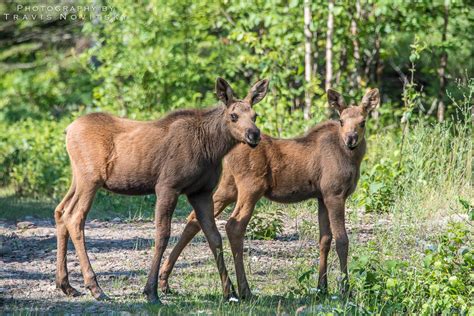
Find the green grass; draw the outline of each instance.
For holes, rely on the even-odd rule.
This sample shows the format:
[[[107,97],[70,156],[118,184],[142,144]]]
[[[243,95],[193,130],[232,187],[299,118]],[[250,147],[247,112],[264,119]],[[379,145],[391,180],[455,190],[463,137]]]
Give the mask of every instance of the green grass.
[[[156,197],[154,195],[144,196],[125,196],[112,194],[100,189],[95,198],[94,203],[88,216],[89,220],[95,219],[106,220],[110,220],[116,217],[129,221],[153,220]],[[17,221],[24,219],[26,217],[31,217],[39,219],[53,219],[54,210],[59,201],[52,201],[48,199],[43,200],[17,196],[11,187],[4,187],[0,189],[0,220]],[[192,209],[184,196],[180,196],[174,215],[177,218],[186,218]]]

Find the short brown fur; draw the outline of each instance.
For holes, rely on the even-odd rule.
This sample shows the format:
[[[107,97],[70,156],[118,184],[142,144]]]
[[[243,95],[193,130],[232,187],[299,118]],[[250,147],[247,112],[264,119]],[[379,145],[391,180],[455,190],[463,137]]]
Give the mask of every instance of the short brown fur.
[[[158,121],[142,122],[116,117],[102,113],[93,113],[79,118],[66,129],[66,146],[71,162],[73,178],[70,189],[55,211],[58,244],[56,282],[58,288],[68,295],[80,294],[69,283],[66,261],[67,241],[71,237],[79,259],[85,284],[97,300],[106,298],[97,281],[86,251],[84,228],[85,221],[96,192],[101,187],[116,193],[136,195],[153,194],[158,195],[155,212],[156,235],[155,240],[155,252],[144,292],[150,302],[159,302],[157,291],[158,273],[162,256],[170,236],[171,219],[179,194],[185,194],[195,211],[198,220],[206,236],[217,263],[225,296],[230,297],[234,292],[222,257],[222,240],[214,222],[212,194],[221,172],[221,160],[237,143],[244,142],[253,147],[259,143],[260,133],[255,124],[255,113],[251,107],[265,96],[268,86],[268,80],[258,81],[250,90],[246,98],[242,100],[236,99],[230,85],[219,77],[216,84],[216,93],[224,105],[207,110],[185,110],[177,111]]]
[[[234,259],[240,297],[246,298],[252,295],[245,274],[243,260],[243,242],[246,229],[257,201],[264,196],[273,201],[284,203],[294,203],[317,197],[319,203],[320,253],[319,278],[319,289],[327,291],[327,258],[333,236],[336,242],[336,249],[344,277],[340,291],[346,293],[348,288],[347,273],[348,239],[345,226],[345,200],[354,191],[358,182],[360,165],[366,150],[366,143],[364,139],[365,121],[369,112],[379,104],[379,94],[377,88],[367,92],[359,106],[347,108],[341,95],[333,90],[328,91],[329,105],[340,113],[340,121],[326,121],[311,129],[305,136],[289,140],[277,139],[264,135],[258,147],[254,151],[243,145],[238,145],[224,158],[223,173],[217,189],[213,197],[215,216],[219,215],[229,204],[236,201],[234,210],[226,225],[226,229]],[[193,212],[181,237],[160,271],[160,286],[163,292],[169,291],[168,278],[181,252],[200,229]]]

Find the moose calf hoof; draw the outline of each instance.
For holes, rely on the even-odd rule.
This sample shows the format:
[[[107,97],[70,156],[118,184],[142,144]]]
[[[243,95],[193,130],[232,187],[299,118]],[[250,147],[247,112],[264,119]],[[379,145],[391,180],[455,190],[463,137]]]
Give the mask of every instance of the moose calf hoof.
[[[101,293],[95,294],[93,295],[96,300],[101,301],[108,301],[111,299],[103,292],[99,292]]]
[[[249,290],[242,291],[242,294],[240,296],[241,299],[244,300],[250,300],[254,298],[254,296],[251,292],[250,290]]]
[[[146,286],[143,292],[143,293],[146,297],[148,303],[153,304],[160,305],[162,304],[157,295],[156,291],[152,290],[151,290],[147,287]]]
[[[65,292],[67,296],[74,297],[82,296],[83,294],[77,290],[72,287],[68,287],[70,288]]]
[[[90,291],[92,295],[96,300],[101,301],[106,301],[111,299],[103,292],[103,291],[100,287],[96,286],[86,286]]]
[[[67,296],[71,297],[75,297],[82,296],[83,294],[71,286],[65,288],[61,288],[61,289]]]
[[[70,285],[69,284],[65,284],[57,283],[56,286],[59,289],[68,296],[71,297],[75,297],[80,296],[83,294],[77,290]]]
[[[160,281],[160,289],[163,294],[173,294],[173,291],[171,290],[167,281]]]
[[[150,304],[158,305],[162,305],[162,303],[156,294],[154,295],[146,295],[147,299],[147,302]]]

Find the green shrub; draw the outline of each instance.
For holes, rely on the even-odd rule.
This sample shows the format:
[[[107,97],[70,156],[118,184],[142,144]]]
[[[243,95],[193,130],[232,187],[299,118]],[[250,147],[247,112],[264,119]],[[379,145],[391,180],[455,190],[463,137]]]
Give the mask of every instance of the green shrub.
[[[267,240],[275,239],[277,235],[281,233],[283,229],[283,211],[274,207],[270,204],[269,207],[261,207],[255,210],[253,215],[249,223],[247,231],[247,235],[252,239],[256,239]]]
[[[351,280],[356,300],[368,310],[383,314],[400,313],[421,313],[426,315],[439,314],[447,315],[456,314],[465,314],[474,312],[471,301],[474,291],[472,285],[474,266],[474,253],[470,231],[464,223],[451,223],[445,233],[441,235],[435,245],[429,246],[420,260],[413,258],[406,260],[391,259],[380,262],[378,253],[354,258],[351,262]]]
[[[390,160],[391,157],[379,160],[381,162],[374,163],[371,168],[362,173],[358,190],[356,197],[357,202],[360,206],[364,206],[367,212],[389,212],[395,201],[395,195],[397,188],[397,176],[399,173],[397,169],[397,162]]]
[[[35,198],[43,198],[56,199],[60,197],[68,187],[70,179],[69,178],[70,169],[64,139],[64,135],[63,131],[67,124],[65,121],[57,122],[53,120],[49,121],[34,121],[29,119],[16,123],[12,129],[11,126],[0,126],[3,131],[1,141],[5,146],[1,145],[1,155],[0,164],[2,167],[2,184],[8,184],[13,186],[19,195]]]

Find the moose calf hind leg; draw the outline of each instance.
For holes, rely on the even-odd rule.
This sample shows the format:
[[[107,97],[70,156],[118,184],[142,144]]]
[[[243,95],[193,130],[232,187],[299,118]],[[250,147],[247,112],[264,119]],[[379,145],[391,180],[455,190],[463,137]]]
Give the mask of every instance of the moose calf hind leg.
[[[77,203],[68,208],[63,215],[63,219],[69,232],[71,238],[73,242],[80,264],[84,280],[85,287],[89,290],[95,299],[100,300],[106,300],[108,298],[100,287],[97,281],[96,275],[92,268],[86,249],[84,229],[86,217],[90,209],[97,189],[94,186],[90,188],[83,187],[77,189],[74,198],[77,198]]]
[[[68,296],[73,296],[73,297],[81,295],[81,293],[72,287],[69,282],[68,276],[66,256],[67,252],[67,246],[69,235],[65,226],[64,223],[58,224],[58,220],[56,229],[57,233],[57,259],[56,282],[56,287],[64,292]]]
[[[177,244],[175,245],[170,254],[163,264],[160,270],[159,281],[159,286],[161,291],[166,294],[170,294],[171,292],[168,281],[170,275],[173,268],[181,253],[186,246],[194,237],[201,229],[199,224],[193,213],[190,216],[187,224]]]
[[[69,191],[55,210],[54,215],[56,224],[57,244],[57,253],[56,276],[55,282],[57,288],[62,290],[67,296],[73,296],[73,297],[81,295],[81,293],[71,286],[69,282],[67,266],[67,246],[69,238],[69,233],[62,218],[62,215],[65,209],[69,204],[74,193],[75,188],[74,182]]]

